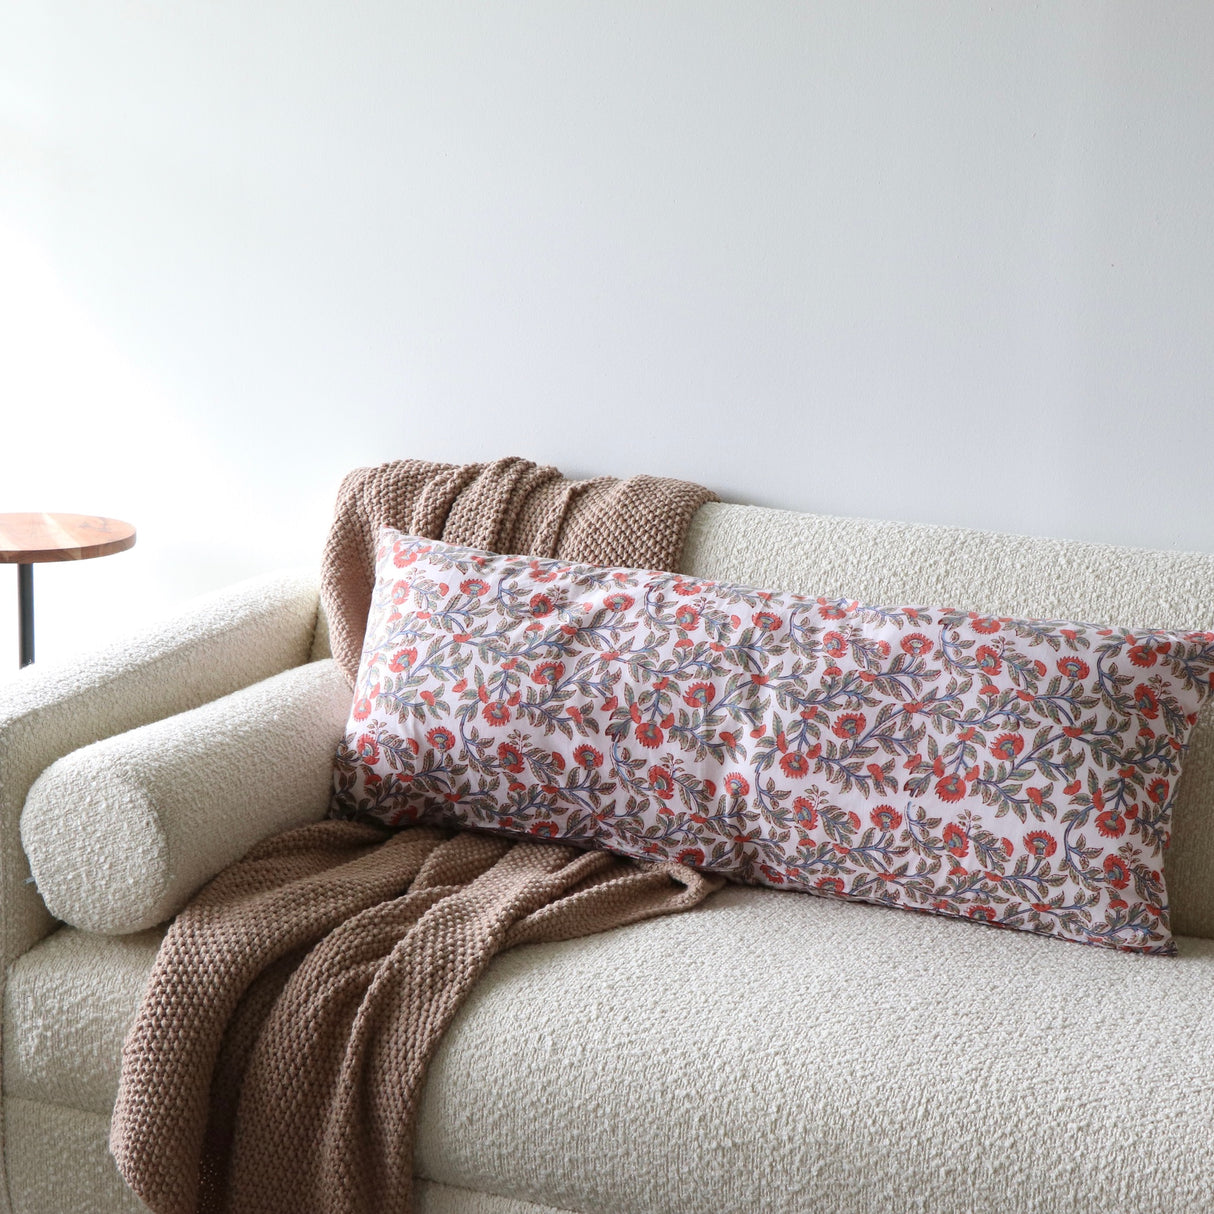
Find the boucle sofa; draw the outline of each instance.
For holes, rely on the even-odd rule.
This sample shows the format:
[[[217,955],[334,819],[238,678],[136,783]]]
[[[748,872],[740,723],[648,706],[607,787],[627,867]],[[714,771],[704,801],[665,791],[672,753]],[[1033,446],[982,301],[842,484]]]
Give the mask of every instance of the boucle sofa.
[[[1208,713],[1197,725],[1181,784],[1166,872],[1180,957],[1133,956],[944,918],[732,885],[693,911],[566,943],[521,948],[497,957],[448,1032],[429,1073],[414,1160],[421,1214],[532,1214],[652,1211],[1172,1212],[1214,1209],[1214,726]],[[167,919],[203,881],[262,836],[324,814],[330,754],[344,726],[350,695],[328,655],[313,579],[287,575],[247,583],[210,599],[175,622],[69,668],[32,668],[0,692],[0,890],[5,968],[2,1208],[32,1214],[138,1210],[106,1151],[122,1041]],[[1157,552],[710,504],[694,517],[682,571],[761,586],[890,603],[949,604],[995,614],[1090,620],[1139,627],[1214,628],[1214,556]],[[64,871],[31,873],[21,832],[33,853],[57,849]],[[273,777],[287,790],[263,799],[248,788]]]

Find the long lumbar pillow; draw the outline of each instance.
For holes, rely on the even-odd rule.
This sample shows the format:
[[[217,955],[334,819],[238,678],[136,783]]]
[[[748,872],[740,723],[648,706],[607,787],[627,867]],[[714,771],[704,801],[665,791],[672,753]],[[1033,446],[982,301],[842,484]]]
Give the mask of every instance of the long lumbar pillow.
[[[399,825],[425,821],[568,841],[642,858],[680,861],[744,882],[957,916],[1092,944],[1153,953],[1174,953],[1162,872],[1172,805],[1189,734],[1214,679],[1214,634],[1161,632],[990,617],[953,609],[868,606],[690,579],[685,576],[489,554],[384,530],[380,536],[376,583],[350,721],[336,759],[332,813]]]

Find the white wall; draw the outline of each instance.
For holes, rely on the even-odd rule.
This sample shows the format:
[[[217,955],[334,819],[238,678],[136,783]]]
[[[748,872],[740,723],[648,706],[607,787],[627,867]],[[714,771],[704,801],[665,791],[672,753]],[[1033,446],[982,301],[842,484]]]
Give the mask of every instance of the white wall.
[[[338,477],[349,466],[404,455],[460,460],[520,452],[578,473],[653,471],[698,478],[731,499],[837,513],[936,521],[1128,543],[1214,550],[1211,398],[1214,393],[1214,7],[1205,0],[866,2],[483,0],[0,0],[0,510],[59,509],[127,516],[141,531],[134,551],[83,566],[38,570],[40,657],[62,656],[209,587],[279,564],[314,564]],[[15,578],[0,569],[0,672],[8,668]]]

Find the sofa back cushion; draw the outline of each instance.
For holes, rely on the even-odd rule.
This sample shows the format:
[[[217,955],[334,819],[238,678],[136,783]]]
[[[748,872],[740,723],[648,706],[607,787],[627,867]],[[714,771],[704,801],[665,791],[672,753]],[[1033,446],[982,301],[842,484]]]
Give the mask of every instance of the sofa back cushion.
[[[938,603],[992,615],[1105,622],[1131,628],[1214,629],[1214,555],[1146,550],[927,525],[840,518],[713,502],[701,508],[693,520],[679,571],[691,575],[828,597],[847,597],[871,603]],[[1174,933],[1214,938],[1214,713],[1207,706],[1193,731],[1173,809],[1172,838],[1164,869]]]

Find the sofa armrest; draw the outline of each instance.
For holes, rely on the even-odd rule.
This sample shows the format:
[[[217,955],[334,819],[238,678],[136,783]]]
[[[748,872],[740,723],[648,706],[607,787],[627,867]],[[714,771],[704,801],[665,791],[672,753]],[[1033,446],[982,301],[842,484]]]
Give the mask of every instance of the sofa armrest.
[[[66,755],[43,772],[31,789],[21,817],[21,836],[39,892],[52,914],[75,927],[102,934],[123,935],[147,929],[174,916],[203,884],[267,836],[322,819],[330,802],[333,757],[349,716],[352,695],[343,672],[329,659],[296,667],[195,709],[103,740]]]
[[[28,879],[29,869],[19,836],[19,817],[29,789],[43,770],[60,757],[98,740],[198,706],[307,661],[313,637],[319,595],[314,577],[280,574],[251,580],[195,602],[178,616],[73,664],[32,666],[0,689],[0,940],[5,968],[51,930],[55,923]]]

